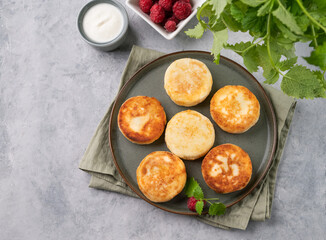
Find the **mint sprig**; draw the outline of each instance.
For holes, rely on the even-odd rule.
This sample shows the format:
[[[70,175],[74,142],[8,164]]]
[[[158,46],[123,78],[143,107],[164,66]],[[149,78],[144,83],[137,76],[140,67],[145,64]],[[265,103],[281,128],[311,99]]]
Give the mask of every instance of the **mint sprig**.
[[[188,179],[185,188],[185,192],[188,198],[193,197],[197,200],[195,208],[197,213],[201,216],[205,203],[206,202],[210,204],[209,211],[209,215],[213,216],[218,215],[222,215],[226,212],[226,207],[223,203],[219,202],[214,202],[214,203],[211,201],[216,201],[220,199],[216,198],[205,198],[202,190],[198,182],[193,178],[194,177]]]

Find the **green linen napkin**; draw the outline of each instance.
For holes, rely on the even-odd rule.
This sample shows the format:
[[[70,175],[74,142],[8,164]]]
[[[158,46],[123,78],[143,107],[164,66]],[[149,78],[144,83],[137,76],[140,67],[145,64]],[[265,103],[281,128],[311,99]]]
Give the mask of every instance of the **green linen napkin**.
[[[243,200],[228,209],[225,215],[221,216],[198,216],[197,219],[209,225],[226,229],[235,228],[245,230],[250,220],[263,221],[271,216],[271,210],[274,193],[277,171],[284,147],[294,112],[296,103],[294,99],[285,95],[280,91],[268,86],[264,86],[265,90],[273,103],[278,125],[278,144],[274,160],[265,178],[259,186]],[[117,192],[130,196],[138,197],[128,186],[119,174],[113,162],[109,146],[109,138],[108,133],[109,121],[112,105],[112,103],[107,112],[101,121],[96,130],[79,165],[79,168],[91,174],[91,180],[89,186],[93,188]],[[141,67],[164,54],[156,51],[135,46],[132,49],[124,71],[121,78],[120,89],[129,78]]]

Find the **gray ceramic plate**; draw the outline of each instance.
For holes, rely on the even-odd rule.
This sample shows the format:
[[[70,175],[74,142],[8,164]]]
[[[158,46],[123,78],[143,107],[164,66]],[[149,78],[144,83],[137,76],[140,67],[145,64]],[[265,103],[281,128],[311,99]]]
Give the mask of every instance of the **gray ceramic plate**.
[[[163,203],[154,203],[148,200],[140,191],[137,184],[136,175],[136,169],[143,158],[148,154],[154,151],[169,151],[164,141],[164,134],[156,141],[149,145],[139,145],[131,143],[120,133],[117,123],[117,116],[120,107],[126,99],[134,96],[143,95],[157,98],[161,103],[165,110],[168,121],[178,112],[188,109],[193,109],[207,116],[212,122],[215,129],[216,137],[214,146],[226,143],[232,143],[237,145],[244,149],[251,157],[253,168],[253,172],[252,177],[248,185],[243,190],[228,194],[218,194],[212,190],[206,185],[201,173],[201,166],[202,158],[194,161],[185,161],[186,168],[188,177],[194,177],[202,187],[206,197],[218,197],[223,203],[229,207],[238,202],[246,196],[256,187],[266,174],[269,167],[272,161],[276,145],[277,137],[277,130],[275,116],[272,105],[263,88],[253,76],[242,67],[234,62],[224,57],[221,57],[220,64],[216,66],[210,53],[198,51],[184,51],[166,55],[157,59],[140,69],[124,86],[118,95],[111,114],[109,139],[110,137],[110,145],[114,161],[119,172],[131,189],[143,199],[155,206],[167,211],[181,214],[194,215],[197,213],[190,212],[187,207],[187,198],[183,192],[170,201]],[[245,133],[237,135],[227,133],[221,130],[211,118],[209,110],[209,106],[210,100],[215,92],[225,85],[243,85],[252,91],[260,102],[261,110],[260,118],[256,125]],[[188,108],[179,106],[173,103],[165,92],[163,85],[164,74],[167,68],[174,60],[185,57],[197,59],[205,63],[212,73],[213,79],[213,86],[210,94],[205,101],[196,106]]]

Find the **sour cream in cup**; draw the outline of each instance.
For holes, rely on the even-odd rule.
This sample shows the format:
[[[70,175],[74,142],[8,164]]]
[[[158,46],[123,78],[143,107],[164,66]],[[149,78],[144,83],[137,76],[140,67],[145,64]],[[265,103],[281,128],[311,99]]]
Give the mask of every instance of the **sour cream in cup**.
[[[128,26],[128,17],[126,11],[120,3],[113,0],[95,0],[85,5],[83,9],[80,12],[78,19],[78,28],[82,36],[86,42],[95,47],[101,50],[110,51],[114,49],[120,45],[123,41],[125,39]]]

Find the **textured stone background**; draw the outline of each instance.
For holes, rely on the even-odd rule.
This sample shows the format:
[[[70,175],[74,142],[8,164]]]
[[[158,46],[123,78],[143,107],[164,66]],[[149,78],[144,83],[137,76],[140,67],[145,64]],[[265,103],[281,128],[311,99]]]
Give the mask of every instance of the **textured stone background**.
[[[142,20],[128,9],[130,20],[130,28],[128,40],[116,51],[109,53],[100,52],[88,46],[80,37],[76,27],[76,20],[78,12],[87,1],[39,0],[0,0],[0,239],[8,240],[25,239],[206,239],[324,239],[326,234],[326,141],[325,100],[299,101],[279,171],[272,217],[265,222],[251,222],[246,231],[235,230],[227,231],[214,228],[199,222],[194,218],[167,213],[152,206],[144,201],[113,193],[87,188],[90,176],[76,168],[97,125],[117,92],[119,79],[130,51],[133,44],[166,52],[180,51],[186,49],[209,50],[212,42],[211,34],[206,34],[202,40],[189,39],[182,33],[170,41],[164,39]],[[306,45],[301,45],[296,47],[299,54],[308,55],[310,51]],[[248,35],[230,34],[231,42],[246,39]],[[241,58],[230,52],[224,51],[224,55],[242,64]],[[259,71],[255,76],[262,82],[262,75]],[[195,22],[194,18],[187,26],[193,26]]]

